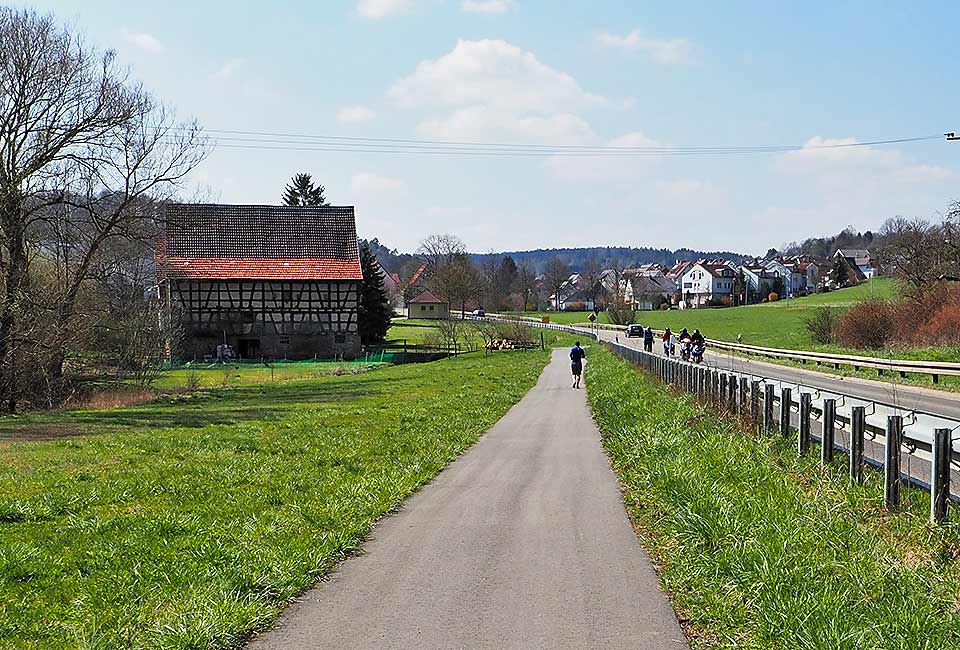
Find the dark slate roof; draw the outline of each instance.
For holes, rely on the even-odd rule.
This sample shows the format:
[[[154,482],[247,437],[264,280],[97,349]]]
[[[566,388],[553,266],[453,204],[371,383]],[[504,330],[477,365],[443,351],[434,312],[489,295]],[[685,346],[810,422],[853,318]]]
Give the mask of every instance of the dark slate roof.
[[[203,279],[358,280],[361,274],[353,207],[310,207],[200,204],[170,204],[165,207],[165,235],[157,249],[158,268],[164,277]]]

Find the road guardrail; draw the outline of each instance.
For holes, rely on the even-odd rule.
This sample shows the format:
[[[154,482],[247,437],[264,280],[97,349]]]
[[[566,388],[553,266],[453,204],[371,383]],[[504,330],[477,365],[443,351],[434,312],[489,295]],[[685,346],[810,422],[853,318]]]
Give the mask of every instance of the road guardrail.
[[[947,519],[949,501],[960,502],[960,492],[951,492],[951,474],[960,464],[960,439],[954,440],[960,421],[916,410],[805,385],[707,365],[691,363],[607,341],[611,351],[662,381],[688,392],[718,408],[756,423],[761,433],[777,431],[786,436],[796,436],[798,453],[807,454],[813,441],[821,445],[821,463],[830,464],[837,449],[848,454],[851,481],[862,482],[864,465],[870,465],[884,471],[884,504],[893,509],[900,505],[899,487],[904,481],[930,492],[930,520],[939,524]]]

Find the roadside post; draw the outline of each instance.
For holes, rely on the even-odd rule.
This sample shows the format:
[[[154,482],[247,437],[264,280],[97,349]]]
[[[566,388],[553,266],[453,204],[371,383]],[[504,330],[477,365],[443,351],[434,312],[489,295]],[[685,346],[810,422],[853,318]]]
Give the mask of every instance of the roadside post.
[[[798,454],[803,455],[807,454],[809,450],[811,439],[811,407],[812,397],[810,393],[800,393],[800,400],[799,422],[798,433]]]
[[[948,508],[950,496],[950,474],[951,470],[950,463],[952,451],[951,429],[945,428],[935,429],[932,450],[931,477],[930,485],[931,493],[931,503],[930,516],[931,522],[937,524],[946,522],[948,518]]]
[[[775,425],[774,414],[775,389],[772,384],[768,383],[764,385],[764,406],[763,425],[764,431],[768,433],[772,431]]]
[[[861,484],[864,482],[864,443],[865,421],[865,407],[861,406],[852,407],[851,414],[851,434],[849,460],[849,469],[850,479],[852,483]]]
[[[780,417],[780,424],[781,434],[786,437],[790,435],[791,425],[792,393],[792,389],[784,386],[781,390]]]
[[[900,453],[903,433],[902,416],[892,415],[887,418],[885,449],[884,478],[884,499],[886,507],[892,509],[900,506]]]
[[[832,398],[828,398],[823,401],[822,421],[821,452],[821,463],[825,465],[829,464],[833,459],[834,454],[835,432],[836,404],[836,400]]]

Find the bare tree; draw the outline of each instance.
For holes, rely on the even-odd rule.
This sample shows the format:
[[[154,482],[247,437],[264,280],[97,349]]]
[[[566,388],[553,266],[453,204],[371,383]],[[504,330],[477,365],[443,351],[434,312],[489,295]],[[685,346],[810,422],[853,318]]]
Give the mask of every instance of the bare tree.
[[[168,198],[182,179],[202,160],[207,151],[196,124],[178,124],[173,115],[116,65],[113,51],[97,52],[75,34],[57,25],[52,17],[25,10],[0,8],[0,267],[4,280],[0,297],[0,401],[6,411],[15,411],[19,396],[32,389],[22,379],[24,368],[17,355],[26,348],[44,351],[43,374],[52,391],[61,380],[66,356],[76,342],[69,336],[83,316],[83,291],[103,269],[103,253],[114,239],[150,236],[149,225],[154,219],[153,205]],[[38,333],[29,321],[44,318],[58,326]],[[56,281],[39,291],[37,275],[52,274]]]
[[[602,269],[600,264],[595,257],[590,257],[584,264],[582,271],[580,272],[581,280],[581,285],[585,294],[593,303],[596,309],[597,298],[604,291],[600,284]]]
[[[606,312],[610,322],[617,325],[624,325],[632,323],[635,317],[635,309],[627,300],[627,281],[622,264],[617,263],[610,269],[609,276],[610,285]]]
[[[557,256],[548,261],[545,269],[544,278],[544,284],[549,293],[555,300],[554,305],[557,310],[561,310],[561,306],[562,302],[560,293],[563,286],[570,277],[570,270],[568,266],[561,258]]]
[[[536,283],[537,279],[535,274],[529,265],[525,261],[518,266],[515,284],[515,288],[520,296],[521,301],[520,310],[525,312],[531,303],[531,298],[536,291]]]
[[[942,268],[943,240],[938,229],[922,219],[909,219],[898,217],[884,223],[880,232],[883,243],[880,253],[881,264],[914,291],[922,289],[936,279]]]
[[[465,311],[467,302],[478,298],[481,294],[485,285],[482,275],[476,267],[464,256],[463,258],[440,267],[432,276],[430,282],[431,288],[441,295],[453,305],[459,304],[461,312]]]
[[[443,267],[466,258],[467,254],[466,246],[458,237],[448,234],[441,235],[431,235],[421,242],[417,252],[427,266],[430,274]]]

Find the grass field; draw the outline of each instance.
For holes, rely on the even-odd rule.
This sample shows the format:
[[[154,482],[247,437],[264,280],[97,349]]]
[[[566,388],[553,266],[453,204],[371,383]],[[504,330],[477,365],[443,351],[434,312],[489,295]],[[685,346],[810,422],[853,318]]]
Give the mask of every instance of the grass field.
[[[847,307],[870,295],[888,298],[895,296],[895,287],[892,280],[881,278],[867,284],[823,294],[817,294],[801,298],[733,308],[707,308],[699,309],[638,312],[634,321],[660,329],[668,327],[677,331],[683,327],[700,329],[706,336],[722,340],[735,341],[738,334],[742,334],[746,344],[797,349],[810,349],[814,344],[804,326],[803,319],[813,308],[826,305]],[[524,314],[537,318],[548,316],[552,322],[569,324],[587,322],[588,312],[538,312]],[[609,322],[605,312],[600,312],[597,320],[602,323]]]
[[[422,344],[426,341],[435,340],[439,334],[437,321],[427,320],[406,319],[395,321],[388,332],[387,337],[388,344],[401,346],[404,340],[409,344]],[[554,331],[536,329],[532,333],[533,338],[538,341],[543,336],[545,347],[555,347],[559,345],[572,345],[573,337]],[[464,336],[467,345],[475,349],[483,348],[484,343],[482,337],[474,330],[470,328],[469,321],[464,321]]]
[[[825,470],[814,456],[798,460],[793,443],[780,437],[760,438],[745,433],[735,421],[720,421],[712,411],[651,382],[605,350],[596,350],[591,358],[587,385],[590,402],[641,542],[650,552],[695,649],[736,648],[741,650],[820,649],[907,649],[944,650],[960,648],[960,527],[932,528],[926,524],[928,496],[919,490],[905,489],[903,512],[891,515],[882,509],[882,476],[870,470],[865,486],[848,488],[843,456]]]
[[[282,605],[358,547],[374,522],[468,447],[534,384],[549,355],[549,350],[466,355],[433,363],[390,367],[355,375],[320,377],[165,397],[145,405],[96,411],[69,411],[0,419],[0,491],[0,648],[236,648],[250,631],[269,625]],[[52,438],[33,442],[10,442],[25,437]]]
[[[816,307],[829,305],[841,308],[848,307],[865,297],[874,296],[888,298],[895,296],[896,288],[892,279],[878,278],[867,284],[828,293],[813,295],[793,300],[731,308],[707,308],[691,310],[678,310],[638,312],[634,321],[660,329],[668,327],[677,332],[685,326],[691,331],[697,327],[709,338],[736,342],[738,334],[742,335],[744,344],[759,346],[888,357],[892,355],[900,359],[960,361],[960,348],[945,346],[921,348],[896,348],[891,351],[876,351],[853,349],[837,345],[815,344],[805,326],[804,321]],[[549,316],[554,323],[585,323],[590,312],[547,312],[524,314],[535,317]],[[608,322],[605,312],[598,315],[599,322]]]
[[[183,367],[164,372],[151,386],[161,391],[168,391],[183,388],[195,379],[198,388],[224,388],[268,383],[275,381],[285,381],[316,378],[336,374],[356,374],[377,367],[377,363],[361,361],[342,362],[330,361],[316,362],[283,362],[260,364],[196,364],[190,367]]]

